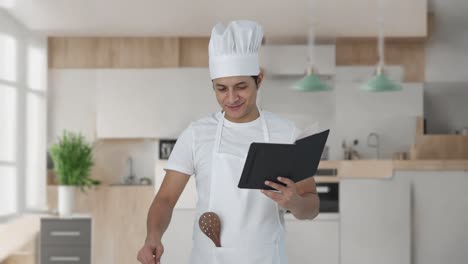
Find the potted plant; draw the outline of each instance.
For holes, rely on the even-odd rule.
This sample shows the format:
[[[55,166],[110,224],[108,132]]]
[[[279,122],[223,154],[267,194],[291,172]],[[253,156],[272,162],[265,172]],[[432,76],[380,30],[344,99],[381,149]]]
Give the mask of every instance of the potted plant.
[[[58,142],[50,147],[50,155],[54,164],[54,169],[59,183],[58,194],[58,210],[60,216],[69,216],[72,214],[74,201],[74,192],[77,187],[84,191],[86,187],[89,187],[100,184],[100,181],[89,178],[92,166],[93,166],[92,145],[85,140],[84,136],[79,133],[64,131],[62,137],[59,137]]]

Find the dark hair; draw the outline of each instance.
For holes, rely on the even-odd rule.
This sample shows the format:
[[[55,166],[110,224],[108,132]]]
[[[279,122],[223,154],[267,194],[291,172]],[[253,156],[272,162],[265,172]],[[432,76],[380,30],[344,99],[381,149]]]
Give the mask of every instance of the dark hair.
[[[251,76],[254,80],[257,86],[258,89],[258,80],[259,76],[257,75],[255,76]]]

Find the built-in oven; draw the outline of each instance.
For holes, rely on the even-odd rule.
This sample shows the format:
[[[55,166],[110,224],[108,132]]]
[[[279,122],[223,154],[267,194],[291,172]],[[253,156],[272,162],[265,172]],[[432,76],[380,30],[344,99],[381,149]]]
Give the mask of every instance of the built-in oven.
[[[321,183],[316,183],[316,187],[317,191],[320,201],[320,213],[339,213],[339,183],[337,182],[319,182]]]
[[[319,177],[323,180],[319,181],[316,181],[316,186],[319,198],[320,198],[320,213],[339,213],[339,181],[333,180],[328,181],[327,178],[336,179],[338,172],[336,168],[328,168],[324,169],[320,168],[316,171],[315,177]]]
[[[336,179],[337,175],[337,169],[318,169],[315,176],[320,176],[322,180],[318,181],[316,179],[316,187],[317,191],[320,201],[320,213],[339,213],[339,181],[331,179]],[[327,177],[330,177],[330,181],[327,180]],[[289,213],[289,211],[286,212]]]

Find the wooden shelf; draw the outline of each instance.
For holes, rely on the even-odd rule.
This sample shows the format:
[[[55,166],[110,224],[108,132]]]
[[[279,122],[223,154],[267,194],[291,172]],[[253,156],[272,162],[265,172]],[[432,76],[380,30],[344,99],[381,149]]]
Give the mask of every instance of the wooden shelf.
[[[447,160],[468,159],[468,136],[462,135],[453,135],[449,134],[445,135],[429,134],[425,134],[424,118],[418,116],[416,128],[416,136],[415,143],[410,150],[410,158],[413,160]]]

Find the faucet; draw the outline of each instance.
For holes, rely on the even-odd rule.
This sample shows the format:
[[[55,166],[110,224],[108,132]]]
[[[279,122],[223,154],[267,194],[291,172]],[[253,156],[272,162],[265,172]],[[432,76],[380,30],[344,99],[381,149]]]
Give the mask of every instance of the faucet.
[[[376,156],[378,160],[380,158],[379,151],[379,135],[377,133],[373,132],[369,134],[367,138],[367,143],[368,147],[375,148],[376,148]],[[370,142],[373,141],[375,142]]]
[[[127,159],[127,163],[129,167],[129,175],[125,177],[124,178],[124,183],[127,184],[134,184],[136,179],[135,176],[133,169],[133,160],[131,156]]]

